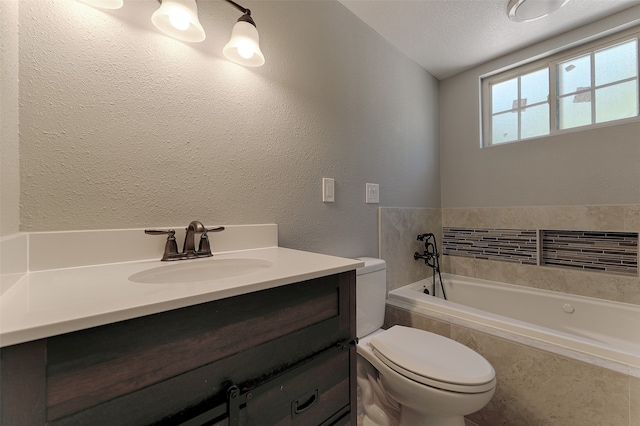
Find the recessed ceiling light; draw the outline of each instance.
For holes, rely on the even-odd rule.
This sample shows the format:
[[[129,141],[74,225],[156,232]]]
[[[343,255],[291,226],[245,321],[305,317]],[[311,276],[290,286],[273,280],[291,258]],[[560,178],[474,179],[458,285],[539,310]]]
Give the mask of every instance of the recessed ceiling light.
[[[530,21],[545,17],[561,7],[570,0],[509,0],[507,11],[510,19],[517,22],[521,22]]]

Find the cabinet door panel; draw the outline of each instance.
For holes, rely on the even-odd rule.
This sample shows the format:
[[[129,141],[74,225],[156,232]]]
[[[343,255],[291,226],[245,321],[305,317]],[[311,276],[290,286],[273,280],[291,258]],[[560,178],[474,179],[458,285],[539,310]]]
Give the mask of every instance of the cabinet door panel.
[[[276,426],[297,425],[303,426],[318,425],[345,406],[349,405],[349,354],[348,349],[338,353],[325,361],[310,368],[304,365],[291,372],[296,376],[283,384],[278,383],[273,387],[247,401],[246,408],[246,426],[259,426],[272,425]],[[269,387],[268,383],[264,386]]]
[[[45,386],[46,339],[34,341],[7,347],[0,349],[0,426],[7,426],[19,425],[24,426],[34,426],[44,424],[46,419]]]
[[[240,386],[243,391],[255,387],[284,372],[298,361],[303,360],[299,355],[306,353],[308,357],[328,347],[326,342],[319,343],[316,336],[326,336],[330,331],[336,329],[337,319],[331,319],[227,358],[218,361],[150,386],[78,412],[51,422],[51,426],[83,425],[90,424],[94,426],[138,426],[146,424],[174,425],[185,421],[217,405],[224,404],[227,398],[227,389],[233,384]]]

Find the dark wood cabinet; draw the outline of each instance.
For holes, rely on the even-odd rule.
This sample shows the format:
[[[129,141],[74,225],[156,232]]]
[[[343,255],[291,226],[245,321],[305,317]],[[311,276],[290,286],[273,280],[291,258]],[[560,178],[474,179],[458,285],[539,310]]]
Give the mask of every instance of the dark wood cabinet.
[[[7,347],[0,349],[0,422],[1,426],[49,425],[172,425],[177,424],[302,425],[355,424],[355,348],[351,343],[355,337],[355,271],[343,273],[174,310]]]

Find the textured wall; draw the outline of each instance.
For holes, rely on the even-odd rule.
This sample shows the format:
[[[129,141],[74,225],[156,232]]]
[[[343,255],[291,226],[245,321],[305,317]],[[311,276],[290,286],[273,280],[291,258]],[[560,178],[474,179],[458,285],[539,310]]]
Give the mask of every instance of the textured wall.
[[[637,204],[640,200],[640,122],[571,133],[481,149],[480,142],[479,80],[482,75],[589,37],[627,23],[640,20],[640,5],[632,9],[489,63],[442,81],[440,104],[442,206],[447,208],[464,207],[545,206],[559,205]]]
[[[20,196],[19,173],[18,101],[18,0],[2,0],[0,4],[0,236],[12,234],[19,231],[19,200]]]
[[[199,2],[199,14],[208,38],[201,44],[186,44],[160,35],[149,21],[157,3],[126,1],[124,8],[110,13],[68,0],[20,1],[20,98],[22,231],[139,227],[184,224],[197,217],[208,224],[277,223],[280,227],[280,245],[347,256],[377,255],[377,205],[364,204],[365,182],[380,183],[381,205],[439,207],[438,81],[402,55],[335,1],[282,2],[278,1],[247,3],[257,24],[267,64],[251,70],[229,63],[220,54],[239,12],[224,2]],[[336,179],[336,203],[321,203],[321,177]]]

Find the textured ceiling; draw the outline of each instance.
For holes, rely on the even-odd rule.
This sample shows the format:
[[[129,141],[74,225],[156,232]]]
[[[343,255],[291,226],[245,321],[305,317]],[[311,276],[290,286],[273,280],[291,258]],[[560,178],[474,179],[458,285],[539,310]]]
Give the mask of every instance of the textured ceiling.
[[[562,8],[551,15],[534,21],[517,23],[508,19],[507,12],[508,0],[338,0],[388,41],[440,80],[474,66],[594,21],[617,12],[640,4],[640,0],[571,0]]]

